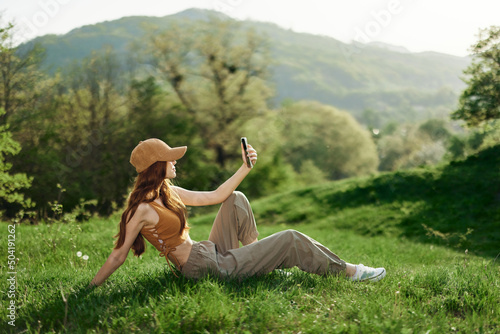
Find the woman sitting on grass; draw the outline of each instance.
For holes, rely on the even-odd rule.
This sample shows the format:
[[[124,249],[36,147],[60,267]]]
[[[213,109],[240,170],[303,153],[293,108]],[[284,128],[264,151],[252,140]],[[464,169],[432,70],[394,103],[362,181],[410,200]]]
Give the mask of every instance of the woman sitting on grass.
[[[132,152],[130,161],[138,173],[134,187],[128,200],[128,205],[121,218],[118,238],[111,254],[91,282],[91,285],[99,286],[119,267],[124,263],[130,249],[139,257],[145,250],[144,237],[160,251],[160,255],[173,262],[179,271],[187,277],[198,278],[208,273],[214,274],[219,277],[246,277],[265,274],[279,268],[291,268],[296,266],[306,272],[323,275],[328,274],[343,274],[353,281],[378,281],[387,274],[384,268],[374,268],[346,263],[327,248],[304,234],[293,230],[287,230],[274,234],[259,241],[255,220],[248,200],[242,193],[234,191],[253,167],[247,167],[245,153],[242,145],[243,165],[226,181],[214,191],[191,191],[172,185],[170,180],[176,177],[176,161],[185,154],[187,146],[172,148],[162,141],[154,138],[140,142]],[[188,225],[186,219],[186,206],[205,206],[222,203],[207,241],[193,242],[190,238]],[[254,165],[257,160],[257,152],[248,144],[248,156]],[[245,246],[240,249],[239,241]]]

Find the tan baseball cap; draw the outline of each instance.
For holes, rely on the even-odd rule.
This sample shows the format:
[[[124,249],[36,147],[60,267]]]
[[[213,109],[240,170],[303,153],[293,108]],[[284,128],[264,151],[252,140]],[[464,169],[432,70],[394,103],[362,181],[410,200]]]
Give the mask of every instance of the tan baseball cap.
[[[156,162],[159,161],[172,161],[177,160],[184,156],[187,149],[187,146],[178,147],[172,148],[160,139],[154,138],[150,138],[139,143],[134,149],[131,154],[130,163],[135,167],[137,172],[140,173]]]

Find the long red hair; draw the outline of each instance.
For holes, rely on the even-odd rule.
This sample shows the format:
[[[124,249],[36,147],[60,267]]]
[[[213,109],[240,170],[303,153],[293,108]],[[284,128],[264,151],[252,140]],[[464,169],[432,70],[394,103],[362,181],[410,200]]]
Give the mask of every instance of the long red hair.
[[[140,203],[149,203],[160,197],[166,208],[172,211],[179,217],[181,224],[179,234],[182,234],[183,230],[187,227],[187,209],[178,196],[171,188],[172,184],[170,180],[165,178],[166,174],[166,162],[159,162],[155,163],[142,172],[136,177],[134,187],[129,196],[127,207],[123,213],[119,225],[119,232],[115,237],[115,249],[120,248],[124,243],[126,235],[126,225],[134,215]],[[131,247],[135,256],[140,256],[145,250],[145,244],[143,236],[140,232]]]

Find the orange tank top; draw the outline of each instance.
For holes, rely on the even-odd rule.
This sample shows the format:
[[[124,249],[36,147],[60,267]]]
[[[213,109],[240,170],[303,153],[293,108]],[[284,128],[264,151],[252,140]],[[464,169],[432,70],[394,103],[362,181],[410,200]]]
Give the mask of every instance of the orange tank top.
[[[149,203],[155,210],[159,216],[159,220],[154,227],[143,227],[141,230],[141,234],[160,252],[160,256],[164,256],[168,262],[170,253],[176,249],[175,247],[183,243],[188,237],[188,228],[184,228],[183,233],[179,233],[181,226],[181,222],[178,216],[172,211],[153,201]],[[179,269],[180,267],[179,261],[174,257],[175,264]]]

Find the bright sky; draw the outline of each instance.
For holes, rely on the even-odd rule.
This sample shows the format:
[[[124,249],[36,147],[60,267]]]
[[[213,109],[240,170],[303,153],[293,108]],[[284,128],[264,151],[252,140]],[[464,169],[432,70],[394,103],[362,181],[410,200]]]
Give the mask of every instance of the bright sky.
[[[237,19],[248,19],[275,23],[285,28],[300,32],[305,32],[329,36],[344,42],[358,41],[365,42],[378,41],[405,47],[413,52],[434,51],[461,56],[467,55],[469,46],[476,41],[479,29],[500,24],[500,1],[495,0],[317,0],[133,0],[0,0],[0,8],[3,12],[4,20],[14,20],[21,29],[21,34],[24,40],[49,33],[62,34],[80,26],[134,15],[157,16],[171,15],[189,8],[201,8],[217,10]]]

